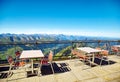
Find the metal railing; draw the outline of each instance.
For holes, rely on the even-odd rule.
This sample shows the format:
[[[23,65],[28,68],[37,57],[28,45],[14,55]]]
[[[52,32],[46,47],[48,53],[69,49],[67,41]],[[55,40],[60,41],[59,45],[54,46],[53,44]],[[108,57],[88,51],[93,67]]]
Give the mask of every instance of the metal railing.
[[[14,42],[4,43],[0,43],[0,47],[4,48],[1,46],[6,46],[10,45],[10,47],[7,48],[11,48],[11,45],[13,47],[20,46],[20,45],[24,46],[29,45],[33,45],[33,47],[41,46],[42,44],[46,45],[50,44],[48,45],[55,44],[54,47],[54,49],[52,48],[50,48],[54,50],[54,61],[55,60],[60,60],[69,59],[69,57],[67,57],[71,54],[69,54],[66,56],[61,55],[59,56],[56,55],[61,49],[62,51],[61,47],[59,51],[56,47],[57,46],[60,44],[70,44],[67,46],[71,46],[71,48],[75,47],[84,46],[89,46],[93,44],[96,44],[92,46],[94,47],[99,46],[101,47],[101,44],[103,47],[105,43],[106,45],[107,43],[106,48],[109,48],[113,45],[120,45],[120,40],[88,40],[84,41],[86,40],[83,40],[79,41],[42,41],[28,42],[18,42],[20,43]],[[7,60],[1,60],[0,58],[0,63],[3,63],[1,64],[6,63],[7,63]],[[2,50],[0,48],[0,53],[3,53],[4,54]],[[44,51],[48,48],[46,46],[46,49],[42,49],[44,53]],[[63,49],[67,47],[66,45],[64,48],[63,46]],[[49,49],[49,46],[48,47]]]

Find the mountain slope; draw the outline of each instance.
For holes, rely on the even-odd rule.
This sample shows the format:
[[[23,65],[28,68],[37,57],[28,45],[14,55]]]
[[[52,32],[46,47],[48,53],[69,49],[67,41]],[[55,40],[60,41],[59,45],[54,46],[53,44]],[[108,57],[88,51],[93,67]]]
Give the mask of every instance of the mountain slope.
[[[95,37],[81,36],[69,35],[57,34],[59,35],[55,34],[28,34],[30,35],[26,34],[12,34],[8,33],[6,34],[0,34],[0,41],[1,43],[10,42],[29,42],[44,41],[70,41],[85,40],[119,40],[119,38],[115,38],[101,37]]]

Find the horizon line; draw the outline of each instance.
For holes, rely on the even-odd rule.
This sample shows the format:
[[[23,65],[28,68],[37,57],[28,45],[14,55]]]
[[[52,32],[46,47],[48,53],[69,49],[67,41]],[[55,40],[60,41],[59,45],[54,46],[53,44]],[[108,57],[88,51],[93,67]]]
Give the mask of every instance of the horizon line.
[[[41,34],[46,35],[60,35],[73,36],[78,36],[91,37],[98,37],[111,38],[120,38],[120,37],[107,36],[96,36],[86,35],[82,35],[70,34],[66,34],[60,33],[62,34],[49,33],[0,33],[1,34],[10,34],[23,35],[21,34],[26,35],[35,35],[35,34],[37,35]]]

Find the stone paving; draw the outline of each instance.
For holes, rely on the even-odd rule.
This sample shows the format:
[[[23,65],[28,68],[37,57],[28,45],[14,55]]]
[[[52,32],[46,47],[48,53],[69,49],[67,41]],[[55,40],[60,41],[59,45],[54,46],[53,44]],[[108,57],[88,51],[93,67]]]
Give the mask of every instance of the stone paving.
[[[60,63],[65,63],[68,65],[64,66],[71,70],[66,72],[60,73],[58,73],[46,75],[41,76],[25,77],[25,71],[21,69],[19,70],[15,70],[13,71],[14,73],[10,78],[0,79],[0,82],[120,82],[120,56],[113,56],[113,55],[109,57],[109,59],[115,61],[116,63],[111,65],[99,66],[100,65],[93,67],[91,67],[87,65],[83,65],[85,64],[77,59],[75,59],[60,61],[53,61],[56,62],[60,67]]]

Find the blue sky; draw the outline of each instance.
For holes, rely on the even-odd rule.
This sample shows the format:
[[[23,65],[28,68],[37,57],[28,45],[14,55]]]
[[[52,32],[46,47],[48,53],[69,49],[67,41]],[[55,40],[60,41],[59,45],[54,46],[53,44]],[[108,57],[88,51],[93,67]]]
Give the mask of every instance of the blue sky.
[[[120,39],[120,30],[119,32],[120,26],[120,0],[0,0],[0,33],[9,33],[22,34],[20,33],[29,34],[37,34],[41,33],[52,34],[61,34],[76,35],[95,36],[102,36],[115,37],[119,37]]]

